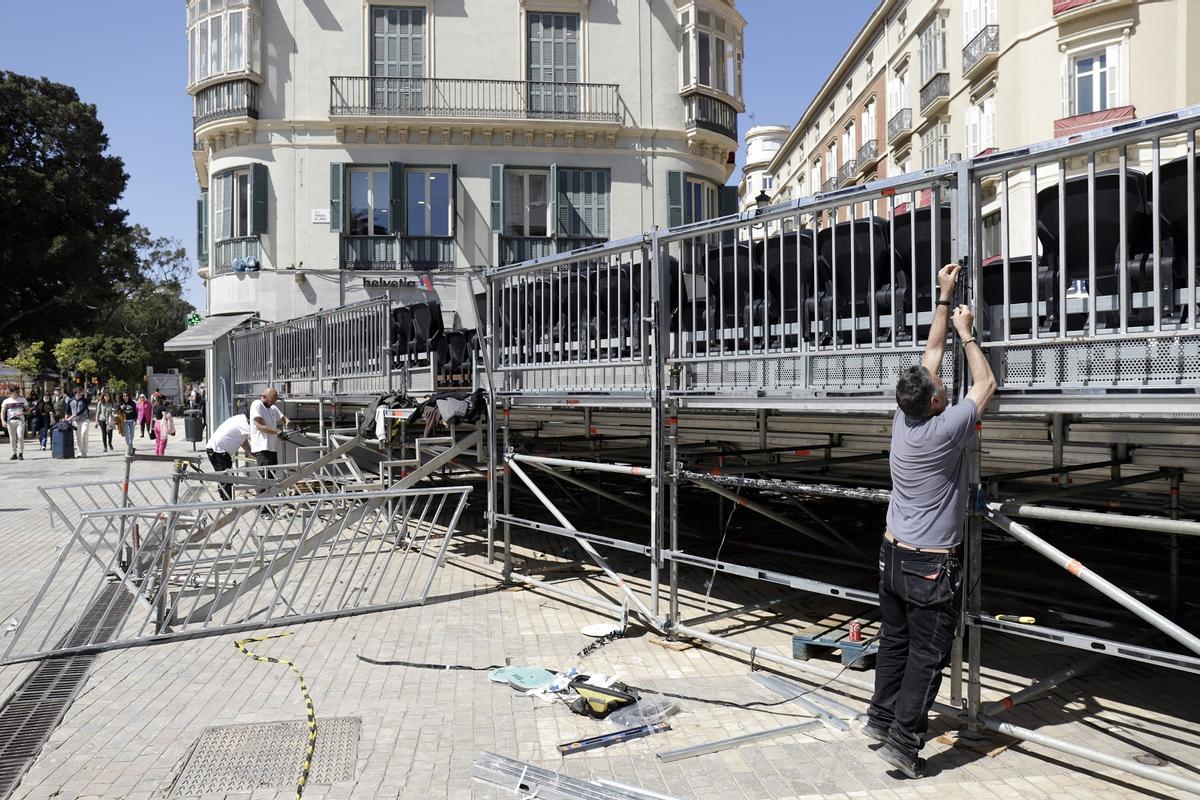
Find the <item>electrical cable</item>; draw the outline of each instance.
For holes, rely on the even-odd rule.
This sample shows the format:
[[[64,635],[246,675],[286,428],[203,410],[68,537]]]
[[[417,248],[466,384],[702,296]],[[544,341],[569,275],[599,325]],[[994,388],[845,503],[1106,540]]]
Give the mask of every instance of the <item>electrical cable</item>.
[[[741,502],[735,501],[725,522],[722,531],[722,535],[714,558],[714,562],[711,574],[706,586],[704,607],[704,611],[708,612],[712,589],[715,583],[715,579],[720,562],[720,558],[724,545],[726,541],[727,535],[733,516]],[[735,494],[740,501],[740,486]]]

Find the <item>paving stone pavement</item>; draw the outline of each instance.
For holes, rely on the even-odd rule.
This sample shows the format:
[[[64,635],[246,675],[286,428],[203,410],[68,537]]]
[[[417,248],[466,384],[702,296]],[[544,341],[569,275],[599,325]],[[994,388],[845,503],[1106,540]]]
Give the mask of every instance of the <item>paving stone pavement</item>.
[[[562,668],[579,662],[574,655],[588,640],[578,632],[583,625],[604,620],[596,612],[523,588],[505,587],[477,569],[485,566],[477,532],[465,532],[455,559],[440,570],[427,605],[420,607],[290,627],[293,637],[261,643],[257,651],[291,659],[305,672],[318,716],[360,716],[363,721],[355,782],[306,788],[305,798],[495,798],[520,796],[472,779],[472,760],[485,749],[578,777],[607,778],[694,800],[746,798],[999,798],[1182,797],[1178,792],[1034,746],[1017,745],[989,758],[931,742],[928,778],[915,782],[892,777],[858,732],[819,731],[667,764],[658,761],[655,752],[790,724],[805,714],[750,680],[747,661],[722,650],[661,648],[644,632],[605,646],[583,663],[589,671],[615,674],[633,686],[678,694],[682,706],[668,733],[566,758],[559,757],[554,745],[613,728],[487,681],[488,667],[510,663]],[[200,733],[208,726],[304,718],[304,708],[293,676],[284,667],[252,661],[233,649],[233,634],[104,654],[97,659],[86,684],[13,797],[20,798],[165,798]],[[1199,698],[1189,677],[1124,662],[1107,666],[1014,713],[1011,720],[1118,755],[1153,751],[1176,773],[1191,772],[1200,760]],[[121,459],[110,454],[62,463],[35,449],[23,463],[4,463],[0,523],[0,563],[5,563],[0,609],[7,623],[35,593],[67,532],[62,524],[50,525],[38,485],[120,477]],[[1080,657],[1045,644],[1005,642],[989,649],[985,696],[997,697]],[[715,624],[754,645],[786,653],[796,621],[763,612]],[[730,580],[708,610],[773,596],[771,587]],[[616,596],[616,589],[594,571],[563,571],[554,580],[578,592]],[[0,697],[7,697],[32,666],[0,667]],[[555,560],[553,544],[532,538],[523,552],[531,560]],[[206,797],[292,798],[292,787],[265,787],[250,793]],[[699,585],[683,602],[691,615],[706,605]],[[856,708],[866,708],[862,692],[850,691],[837,699]],[[135,474],[166,474],[167,464],[137,465]],[[188,445],[173,441],[170,452],[191,452]]]

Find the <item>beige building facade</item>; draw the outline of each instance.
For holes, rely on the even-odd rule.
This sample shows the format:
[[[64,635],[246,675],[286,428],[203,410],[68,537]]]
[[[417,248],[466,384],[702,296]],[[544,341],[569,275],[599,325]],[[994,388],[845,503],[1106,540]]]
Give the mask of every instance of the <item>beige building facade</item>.
[[[765,170],[773,176],[772,204],[945,163],[954,153],[969,158],[996,149],[1007,149],[1147,117],[1200,102],[1200,60],[1188,55],[1200,51],[1200,4],[1191,0],[882,0],[846,51]],[[1134,165],[1147,154],[1130,154]],[[752,200],[743,189],[742,206]]]

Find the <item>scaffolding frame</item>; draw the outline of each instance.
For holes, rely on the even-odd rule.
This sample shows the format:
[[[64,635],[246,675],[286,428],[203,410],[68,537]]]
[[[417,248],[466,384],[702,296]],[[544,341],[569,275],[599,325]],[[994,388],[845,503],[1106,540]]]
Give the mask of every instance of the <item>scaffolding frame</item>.
[[[986,618],[981,611],[983,523],[1003,530],[1198,654],[1200,640],[1167,617],[1179,614],[1179,537],[1200,533],[1199,524],[1181,518],[1180,469],[1130,464],[1129,437],[1113,444],[1109,460],[1066,463],[1070,414],[1122,422],[1195,417],[1200,411],[1200,330],[1197,325],[1195,225],[1175,234],[1168,255],[1158,211],[1164,151],[1183,152],[1188,219],[1195,219],[1196,135],[1200,106],[1145,120],[798,200],[759,213],[749,212],[484,271],[488,315],[483,356],[495,411],[488,437],[488,553],[499,551],[504,578],[618,614],[620,606],[522,574],[513,568],[512,528],[520,527],[573,539],[616,582],[634,612],[655,630],[732,650],[870,692],[869,685],[693,627],[681,620],[679,566],[702,566],[797,589],[872,603],[872,593],[689,554],[680,547],[680,484],[697,485],[813,539],[825,533],[774,512],[740,493],[741,488],[886,502],[888,493],[869,486],[779,479],[788,447],[772,447],[771,412],[864,418],[892,411],[895,371],[919,360],[932,316],[938,266],[965,258],[959,299],[972,307],[1001,390],[985,422],[1047,418],[1053,445],[1050,467],[986,475],[980,435],[967,452],[972,501],[965,523],[962,628],[951,658],[951,703],[934,709],[962,721],[971,733],[1000,732],[1197,794],[1200,782],[994,719],[994,715],[1076,676],[1096,655],[1000,702],[984,705],[981,696],[981,649],[984,630],[1036,637],[1073,647],[1195,673],[1200,665],[1195,656]],[[1002,514],[1153,532],[1169,537],[1172,615],[1160,614]],[[573,473],[619,473],[648,482],[647,538],[634,542],[577,528],[525,472],[524,463],[587,491],[594,488]],[[759,441],[733,475],[723,474],[724,452],[708,473],[685,468],[687,418],[721,409],[756,419]],[[1166,484],[1168,515],[1151,517],[1055,507],[1054,502],[1105,501],[1085,494],[1151,481]],[[554,459],[520,451],[519,426],[541,412],[581,414],[585,438]],[[622,414],[647,446],[619,453],[642,463],[606,458],[592,414]],[[649,558],[649,597],[643,600],[598,554],[596,546],[631,551]],[[553,526],[513,511],[514,476],[558,520]],[[1057,491],[1006,498],[999,486],[1023,477],[1052,476]],[[1147,249],[1130,205],[1134,184],[1149,189],[1152,231]],[[942,368],[954,398],[965,395],[969,378],[952,342]],[[984,211],[1000,225],[1001,255],[984,266]],[[1101,232],[1115,203],[1116,262],[1105,268]],[[1068,232],[1067,208],[1085,204],[1086,244]],[[1111,469],[1110,480],[1070,486],[1072,477],[1100,469]],[[923,261],[917,233],[925,212]],[[1096,171],[1112,157],[1116,170]],[[666,572],[666,612],[660,590]]]

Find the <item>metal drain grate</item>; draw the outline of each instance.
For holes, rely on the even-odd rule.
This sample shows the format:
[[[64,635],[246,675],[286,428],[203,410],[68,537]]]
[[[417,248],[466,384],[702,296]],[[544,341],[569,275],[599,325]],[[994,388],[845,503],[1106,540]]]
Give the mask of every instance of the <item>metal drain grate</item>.
[[[208,727],[201,734],[171,791],[169,798],[185,798],[203,795],[252,791],[264,787],[282,787],[294,785],[307,741],[307,723],[303,720]],[[308,784],[328,784],[354,780],[361,719],[356,717],[332,717],[317,719],[318,738]]]
[[[51,734],[61,721],[85,681],[95,655],[84,655],[49,659],[41,662],[0,708],[0,800],[11,795]],[[79,637],[89,638],[95,630],[97,641],[104,641],[111,637],[119,621],[127,611],[132,598],[118,582],[106,586],[60,644],[66,646]]]

